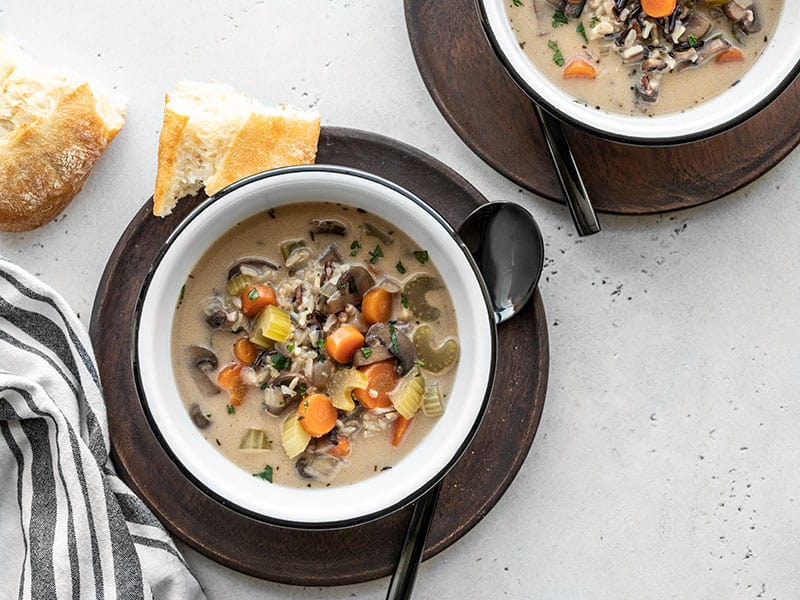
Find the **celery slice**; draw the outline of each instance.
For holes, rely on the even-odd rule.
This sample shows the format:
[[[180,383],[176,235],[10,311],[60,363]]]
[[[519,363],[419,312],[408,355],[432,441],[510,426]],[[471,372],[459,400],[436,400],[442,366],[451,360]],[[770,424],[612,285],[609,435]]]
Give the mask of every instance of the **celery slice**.
[[[407,374],[388,395],[398,413],[406,419],[411,419],[421,406],[424,390],[424,379],[417,369],[415,369]]]
[[[439,318],[441,312],[439,308],[429,305],[426,299],[426,294],[431,291],[439,289],[443,287],[439,280],[431,275],[421,274],[415,276],[405,283],[403,290],[403,294],[406,300],[408,307],[414,315],[423,321],[434,321]]]
[[[366,389],[368,385],[368,378],[364,373],[356,369],[350,368],[348,369],[340,369],[334,374],[328,386],[328,394],[334,407],[340,410],[347,412],[351,411],[355,408],[355,404],[351,394],[355,388]]]
[[[281,439],[284,450],[290,459],[300,455],[306,448],[312,436],[303,428],[296,413],[292,412],[283,423],[281,433]]]
[[[240,442],[239,451],[261,451],[271,449],[271,443],[267,436],[266,432],[263,429],[249,428]]]
[[[412,336],[412,342],[416,350],[418,359],[423,362],[423,368],[433,373],[439,373],[454,364],[458,358],[459,354],[459,346],[457,341],[453,339],[448,339],[442,344],[436,347],[433,346],[433,332],[430,326],[426,325],[422,325],[415,330]]]
[[[427,388],[422,399],[422,409],[425,416],[430,417],[437,417],[442,415],[444,410],[438,386],[438,382],[435,382]]]
[[[256,330],[264,338],[277,342],[285,342],[291,334],[291,319],[288,312],[274,305],[269,305],[263,310],[258,318],[258,322]],[[251,335],[251,340],[258,344],[260,342],[253,340]]]
[[[244,274],[240,274],[230,279],[227,284],[228,293],[233,296],[240,296],[252,281],[252,278]]]

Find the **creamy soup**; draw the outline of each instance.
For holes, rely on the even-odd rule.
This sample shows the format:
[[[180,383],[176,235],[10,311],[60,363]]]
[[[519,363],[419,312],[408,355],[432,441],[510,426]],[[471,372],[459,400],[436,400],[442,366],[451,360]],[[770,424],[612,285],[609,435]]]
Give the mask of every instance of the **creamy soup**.
[[[242,469],[275,484],[311,487],[352,483],[396,464],[429,430],[446,407],[459,352],[454,307],[434,264],[437,259],[392,225],[362,210],[337,204],[316,202],[273,209],[237,225],[210,248],[187,279],[175,314],[171,340],[173,365],[180,395],[192,420],[207,441]]]
[[[682,111],[711,98],[734,86],[760,55],[774,28],[782,7],[782,0],[677,0],[540,0],[508,0],[508,17],[521,46],[531,61],[553,81],[574,97],[575,101],[609,112],[637,115],[651,115]]]

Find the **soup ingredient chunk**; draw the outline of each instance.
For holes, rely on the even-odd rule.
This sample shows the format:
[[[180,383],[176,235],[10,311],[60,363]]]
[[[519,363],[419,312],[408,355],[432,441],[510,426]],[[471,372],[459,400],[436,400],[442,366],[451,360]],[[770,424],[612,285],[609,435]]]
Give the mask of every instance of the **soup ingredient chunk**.
[[[392,466],[423,437],[444,409],[453,381],[458,349],[455,309],[434,264],[436,256],[423,250],[400,231],[376,217],[346,206],[310,202],[305,205],[279,208],[241,223],[211,249],[221,257],[202,260],[186,284],[186,297],[177,312],[172,334],[181,355],[175,367],[188,370],[190,387],[178,386],[191,417],[207,442],[251,474],[271,464],[276,485],[316,486],[355,482]],[[420,346],[432,356],[421,357],[413,340],[418,330],[429,332],[428,347]],[[375,241],[377,237],[384,256],[373,263]],[[418,422],[409,434],[409,420]],[[437,406],[430,399],[436,389]]]

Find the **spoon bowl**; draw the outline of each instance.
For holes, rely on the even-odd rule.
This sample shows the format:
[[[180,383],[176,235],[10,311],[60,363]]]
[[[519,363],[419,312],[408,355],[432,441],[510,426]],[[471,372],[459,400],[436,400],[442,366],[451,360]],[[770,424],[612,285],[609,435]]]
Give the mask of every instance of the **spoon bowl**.
[[[532,215],[520,205],[509,202],[485,203],[468,215],[459,230],[459,235],[477,264],[489,293],[497,324],[502,323],[517,314],[531,298],[537,286],[543,269],[544,245],[540,229]],[[418,567],[421,560],[441,487],[441,480],[415,503],[395,570],[386,596],[387,600],[404,600],[411,597]]]

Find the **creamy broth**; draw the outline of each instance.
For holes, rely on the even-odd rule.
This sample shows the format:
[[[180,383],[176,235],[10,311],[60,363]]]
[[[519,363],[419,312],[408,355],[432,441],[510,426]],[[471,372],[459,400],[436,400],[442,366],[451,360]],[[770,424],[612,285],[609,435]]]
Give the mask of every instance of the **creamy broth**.
[[[692,1],[678,0],[676,17],[652,18],[644,14],[638,0],[620,0],[621,11],[616,9],[612,0],[587,0],[579,16],[569,18],[571,7],[580,4],[565,2],[561,11],[558,0],[508,0],[507,13],[512,27],[522,48],[531,61],[555,83],[581,103],[608,112],[636,115],[655,115],[683,111],[716,96],[737,83],[760,55],[775,26],[782,7],[782,0],[732,0],[726,3],[703,0]],[[573,69],[572,78],[565,78],[572,61],[585,61],[592,69]]]
[[[237,225],[210,248],[187,279],[174,319],[171,339],[173,367],[182,401],[208,443],[241,468],[255,475],[270,470],[273,483],[291,486],[312,487],[353,483],[398,463],[430,430],[437,419],[417,411],[400,446],[394,447],[392,443],[397,413],[391,407],[367,411],[357,403],[354,412],[338,411],[337,433],[313,439],[301,459],[316,460],[322,453],[326,470],[335,461],[334,476],[301,478],[296,467],[298,457],[290,458],[284,449],[281,432],[285,418],[295,418],[299,404],[295,394],[327,393],[326,387],[315,379],[318,368],[357,369],[349,363],[341,365],[323,357],[321,343],[314,343],[313,330],[324,340],[331,335],[346,317],[368,335],[374,329],[358,322],[360,303],[340,312],[331,303],[345,291],[340,281],[351,267],[362,267],[374,278],[374,287],[382,287],[391,293],[391,321],[396,335],[405,335],[417,345],[416,331],[422,326],[430,327],[433,349],[443,343],[457,344],[455,313],[449,294],[441,287],[421,293],[425,303],[439,310],[437,318],[427,320],[414,313],[415,302],[408,303],[408,283],[426,275],[442,281],[434,265],[435,260],[406,235],[378,217],[350,207],[328,203],[311,203],[276,208]],[[217,363],[204,376],[216,383],[225,366],[238,364],[233,345],[249,332],[256,341],[254,325],[261,317],[244,318],[242,304],[228,289],[230,276],[248,275],[247,285],[264,284],[275,290],[278,307],[292,315],[291,337],[280,346],[269,340],[253,346],[259,352],[259,360],[245,363],[238,377],[247,384],[240,404],[232,406],[234,391],[223,386],[214,394],[198,383],[197,346],[213,351]],[[458,354],[438,374],[428,370],[418,354],[403,381],[417,374],[423,376],[426,393],[435,383],[446,408]],[[318,289],[329,295],[317,296],[315,321],[308,313],[301,324],[298,315],[303,312],[299,294],[313,298],[313,273],[322,271]],[[267,437],[261,449],[241,449],[249,429],[262,430]],[[346,437],[350,447],[349,455],[332,460],[329,453],[332,438]],[[273,386],[277,376],[295,372],[305,376],[308,384],[286,382],[281,386]],[[320,260],[334,243],[342,262],[335,259],[320,269]],[[345,234],[327,232],[314,219],[345,226]],[[214,306],[219,313],[219,303],[209,299],[223,299],[228,316],[214,321]],[[286,407],[274,406],[276,389],[285,392]],[[364,422],[356,433],[339,426],[353,424],[356,415]],[[288,268],[296,250],[311,257]],[[294,248],[285,259],[280,247],[285,241],[300,239],[285,247]],[[367,349],[355,352],[354,362],[369,360]],[[264,259],[279,268],[248,268]],[[295,287],[296,278],[305,276],[312,282]],[[247,256],[241,269],[232,274],[231,266],[241,262]],[[388,363],[399,365],[403,361],[389,357]],[[265,394],[270,394],[271,407],[265,404]]]

